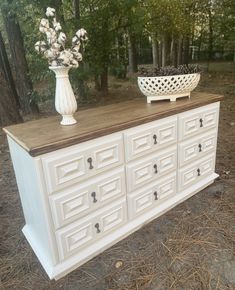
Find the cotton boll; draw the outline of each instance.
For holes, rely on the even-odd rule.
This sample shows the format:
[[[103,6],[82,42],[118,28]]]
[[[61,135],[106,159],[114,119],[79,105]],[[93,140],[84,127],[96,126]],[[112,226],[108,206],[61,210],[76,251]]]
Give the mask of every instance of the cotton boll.
[[[77,37],[79,38],[85,34],[86,32],[86,30],[82,28],[80,29],[76,32]]]
[[[80,50],[80,42],[75,46],[73,47],[72,52],[74,53],[78,53]]]
[[[47,47],[46,43],[43,41],[39,41],[35,43],[35,49],[38,53],[42,53],[46,51]]]
[[[71,51],[68,49],[66,50],[65,50],[61,52],[60,53],[58,58],[62,65],[68,66],[72,60],[73,59],[73,55]]]
[[[64,44],[66,40],[66,36],[65,33],[61,32],[60,33],[58,39],[58,43],[63,44]]]
[[[50,7],[49,6],[46,10],[46,16],[49,17],[53,17],[55,14],[55,9]]]
[[[46,28],[40,25],[39,27],[39,31],[42,33],[46,33],[48,30],[48,28]]]
[[[75,35],[72,39],[72,44],[77,46],[78,44],[80,47],[80,42],[79,38]]]
[[[79,65],[78,60],[77,62],[74,58],[71,62],[71,65],[75,68],[79,67]]]
[[[58,51],[51,48],[50,49],[45,51],[44,54],[46,58],[47,58],[50,63],[58,58],[58,57],[60,53]]]
[[[56,41],[57,43],[57,36],[55,31],[51,28],[49,28],[46,33],[48,43],[51,44],[55,43]]]
[[[52,48],[55,50],[59,51],[61,49],[61,45],[59,43],[55,42],[52,44]]]
[[[49,21],[47,19],[43,18],[42,18],[40,22],[40,26],[45,28],[49,29]]]
[[[87,31],[83,28],[79,29],[76,33],[76,36],[83,41],[87,41],[88,39],[87,35]]]
[[[57,30],[57,32],[61,30],[62,28],[60,23],[56,21],[56,18],[54,18],[53,21],[53,26],[55,30],[56,32]]]
[[[75,59],[80,62],[82,61],[82,54],[78,52],[74,53],[73,54]]]

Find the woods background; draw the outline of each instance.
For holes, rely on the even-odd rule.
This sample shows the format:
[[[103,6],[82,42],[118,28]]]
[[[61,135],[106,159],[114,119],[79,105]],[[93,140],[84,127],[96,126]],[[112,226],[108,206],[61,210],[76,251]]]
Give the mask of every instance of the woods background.
[[[153,64],[155,67],[193,62],[201,62],[226,61],[235,62],[235,0],[59,0],[41,1],[17,0],[1,0],[0,5],[1,12],[0,23],[0,126],[23,121],[22,117],[28,114],[39,114],[38,104],[54,96],[54,78],[53,73],[49,71],[47,61],[38,56],[34,49],[35,42],[43,37],[38,30],[40,19],[45,16],[45,11],[48,6],[55,8],[57,12],[57,18],[60,22],[65,33],[71,37],[78,28],[84,27],[88,31],[89,41],[84,54],[84,62],[78,69],[71,71],[71,80],[79,102],[89,102],[91,83],[95,91],[103,96],[108,96],[109,82],[109,76],[125,80],[136,73],[139,65]],[[49,89],[44,93],[40,93],[40,90],[35,89],[40,82]]]

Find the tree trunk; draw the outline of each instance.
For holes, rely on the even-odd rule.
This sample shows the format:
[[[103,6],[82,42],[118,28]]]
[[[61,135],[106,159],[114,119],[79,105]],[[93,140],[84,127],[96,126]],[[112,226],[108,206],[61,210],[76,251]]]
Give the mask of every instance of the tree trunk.
[[[88,88],[84,81],[83,76],[84,78],[84,64],[82,61],[79,66],[79,69],[81,73],[78,77],[78,81],[77,86],[78,84],[78,90],[79,98],[83,101],[87,101],[87,94]],[[74,0],[73,3],[74,4],[75,18],[77,22],[77,27],[80,28],[80,17],[81,19],[80,10],[80,0]],[[83,54],[83,51],[80,52]],[[82,51],[82,46],[81,49]]]
[[[102,73],[100,75],[100,91],[106,94],[108,91],[108,68],[109,67],[105,66],[104,65]]]
[[[160,41],[159,44],[159,67],[162,67],[162,41]]]
[[[157,40],[154,36],[152,39],[152,50],[153,62],[153,66],[158,68],[160,66],[159,61],[159,48],[158,44],[159,45]]]
[[[162,48],[162,65],[163,67],[166,66],[170,65],[171,60],[170,59],[171,40],[171,37],[168,35],[164,35],[163,39]]]
[[[208,34],[209,38],[208,53],[209,60],[212,60],[213,56],[212,53],[213,55],[213,24],[211,11],[211,7],[210,7],[208,12],[209,20],[209,36]]]
[[[10,66],[4,43],[1,31],[0,32],[0,54],[1,66],[1,70],[4,75],[4,77],[12,91],[12,93],[15,99],[16,104],[18,109],[20,109],[20,104],[19,97],[16,90],[14,80],[12,75]]]
[[[188,65],[189,61],[189,44],[190,40],[189,42],[189,37],[185,37],[183,41],[183,57],[182,55],[183,60],[183,64],[184,64]]]
[[[22,119],[18,110],[17,103],[16,105],[15,99],[10,89],[7,85],[5,78],[4,80],[4,76],[0,71],[0,92],[1,90],[0,99],[0,127],[3,127],[12,124],[22,122]]]
[[[1,31],[0,34],[0,93],[1,91],[0,98],[0,127],[16,123],[22,122],[22,119],[19,112],[19,103],[17,102],[18,98],[13,80],[11,74],[10,68],[4,44],[2,38]]]
[[[138,71],[137,51],[136,48],[136,40],[134,35],[130,33],[128,33],[128,39],[129,43],[128,48],[129,68],[129,73],[134,73]]]
[[[20,98],[20,103],[22,111],[26,114],[31,112],[38,113],[38,107],[34,101],[30,100],[31,94],[32,96],[33,88],[32,83],[29,77],[28,65],[26,60],[24,47],[23,40],[21,32],[20,27],[15,14],[10,11],[6,11],[4,8],[3,13],[4,21],[8,38],[10,50],[11,55],[15,73],[16,81],[16,87],[18,94]]]
[[[99,79],[99,75],[97,74],[96,73],[94,77],[95,89],[98,91],[102,90],[101,89],[100,80]]]
[[[171,64],[176,67],[177,67],[177,44],[176,40],[172,37],[171,46]]]
[[[80,0],[74,0],[74,6],[75,18],[78,20],[80,20]]]
[[[177,65],[181,65],[182,63],[182,37],[179,37],[177,47]]]

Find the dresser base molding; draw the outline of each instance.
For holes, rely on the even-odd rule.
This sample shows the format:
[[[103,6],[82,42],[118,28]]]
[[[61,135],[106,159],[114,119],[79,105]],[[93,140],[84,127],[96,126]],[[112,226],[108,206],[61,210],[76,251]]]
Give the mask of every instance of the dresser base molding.
[[[29,227],[25,226],[22,230],[26,238],[36,254],[46,272],[51,279],[58,280],[78,267],[93,258],[121,240],[125,238],[146,224],[165,213],[171,209],[194,195],[208,186],[214,182],[214,180],[220,175],[213,173],[199,182],[193,185],[180,193],[178,193],[155,208],[151,210],[146,213],[141,215],[97,242],[83,250],[78,254],[74,256],[59,264],[52,266],[47,263],[47,258],[43,254],[37,242],[37,241],[31,233]]]

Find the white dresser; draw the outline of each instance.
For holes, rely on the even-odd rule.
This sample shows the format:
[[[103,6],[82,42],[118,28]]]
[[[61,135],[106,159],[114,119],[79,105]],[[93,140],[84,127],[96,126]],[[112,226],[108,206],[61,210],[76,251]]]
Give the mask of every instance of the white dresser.
[[[8,127],[4,129],[8,136],[9,144],[26,223],[23,229],[24,234],[50,278],[58,279],[68,273],[147,223],[193,195],[213,182],[216,177],[215,168],[216,149],[219,113],[220,96],[198,93],[189,100],[180,100],[173,104],[166,102],[146,105],[142,99],[78,112],[78,124],[68,128],[59,126],[57,118],[50,118]]]

